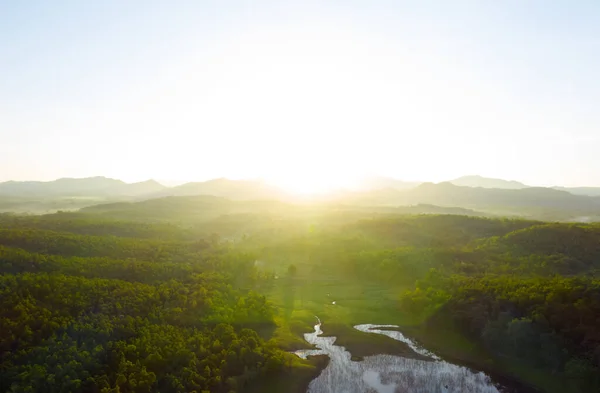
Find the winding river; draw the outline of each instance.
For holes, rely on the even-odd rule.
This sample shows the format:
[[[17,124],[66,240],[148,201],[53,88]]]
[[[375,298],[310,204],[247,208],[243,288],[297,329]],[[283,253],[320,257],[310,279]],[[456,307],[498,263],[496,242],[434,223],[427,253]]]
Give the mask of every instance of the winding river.
[[[331,361],[319,376],[310,383],[307,393],[356,393],[360,392],[377,393],[495,393],[502,392],[483,372],[474,372],[467,368],[455,365],[442,360],[432,353],[418,346],[399,332],[394,330],[382,330],[386,328],[398,328],[393,325],[376,325],[366,324],[353,327],[363,333],[382,334],[405,343],[417,354],[424,356],[428,360],[421,360],[389,355],[377,355],[365,357],[362,361],[352,361],[350,353],[343,347],[334,345],[336,337],[322,337],[321,322],[317,317],[318,322],[315,326],[315,331],[304,335],[306,341],[316,347],[316,349],[296,351],[295,353],[302,358],[315,355],[328,355]]]

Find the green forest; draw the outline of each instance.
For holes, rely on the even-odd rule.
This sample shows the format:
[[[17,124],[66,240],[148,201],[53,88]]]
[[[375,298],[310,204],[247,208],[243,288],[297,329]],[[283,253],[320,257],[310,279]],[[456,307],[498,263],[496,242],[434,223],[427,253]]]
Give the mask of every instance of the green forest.
[[[536,392],[600,392],[600,225],[561,223],[455,215],[414,215],[327,205],[316,207],[258,203],[242,212],[194,209],[192,199],[166,198],[143,203],[39,216],[0,215],[0,392],[303,392],[327,362],[321,358],[300,359],[289,351],[308,347],[301,335],[312,330],[316,314],[344,346],[364,355],[391,348],[391,341],[350,332],[353,323],[399,324],[407,334],[445,358],[516,382]]]
[[[280,373],[299,361],[265,340],[256,332],[273,328],[274,308],[259,291],[268,281],[267,275],[254,269],[254,257],[209,239],[181,240],[188,237],[185,230],[163,225],[140,225],[135,223],[106,221],[74,215],[66,219],[60,215],[39,218],[4,216],[0,239],[0,310],[0,391],[7,392],[228,392],[241,391],[259,377]]]

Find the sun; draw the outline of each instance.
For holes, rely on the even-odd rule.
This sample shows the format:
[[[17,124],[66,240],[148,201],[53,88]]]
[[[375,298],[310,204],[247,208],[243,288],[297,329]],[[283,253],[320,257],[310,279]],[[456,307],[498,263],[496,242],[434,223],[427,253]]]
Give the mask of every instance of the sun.
[[[351,175],[329,172],[325,167],[319,170],[287,170],[278,175],[269,177],[267,181],[272,184],[283,189],[288,192],[299,195],[306,195],[327,194],[342,189],[346,189],[354,187],[355,181]]]
[[[308,176],[296,176],[296,177],[270,181],[277,186],[291,193],[304,195],[321,194],[333,191],[336,187],[335,185],[325,179],[315,179]]]

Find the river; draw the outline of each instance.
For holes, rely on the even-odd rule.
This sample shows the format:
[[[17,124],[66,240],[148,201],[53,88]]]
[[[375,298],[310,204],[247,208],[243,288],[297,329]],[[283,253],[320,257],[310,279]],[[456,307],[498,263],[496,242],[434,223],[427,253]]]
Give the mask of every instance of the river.
[[[503,391],[488,376],[481,372],[475,372],[465,367],[452,364],[442,360],[434,354],[418,346],[399,331],[382,329],[398,327],[393,325],[358,325],[353,328],[360,331],[373,334],[382,334],[406,344],[416,353],[425,357],[423,360],[387,355],[379,355],[369,356],[360,361],[352,361],[350,353],[343,347],[335,345],[336,337],[322,337],[321,322],[317,317],[318,322],[314,328],[314,332],[305,334],[305,340],[317,349],[295,351],[297,355],[303,358],[316,355],[328,355],[331,361],[319,376],[310,383],[307,393],[357,393],[361,392],[372,393],[498,393]]]

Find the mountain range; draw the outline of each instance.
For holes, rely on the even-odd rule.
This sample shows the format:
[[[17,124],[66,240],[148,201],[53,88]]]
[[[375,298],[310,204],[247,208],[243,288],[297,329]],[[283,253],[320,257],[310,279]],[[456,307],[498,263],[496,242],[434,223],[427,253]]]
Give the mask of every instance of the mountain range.
[[[489,188],[508,189],[521,189],[531,187],[521,183],[513,180],[509,181],[501,179],[489,178],[484,177],[477,175],[472,175],[470,176],[464,176],[450,181],[450,183],[458,186],[473,187]]]
[[[172,187],[168,187],[154,180],[150,180],[134,183],[127,183],[121,180],[99,176],[86,178],[63,178],[52,181],[9,181],[0,183],[0,196],[146,196],[150,197],[171,196],[212,195],[238,199],[270,199],[283,197],[288,194],[279,188],[260,180],[232,180],[224,178],[213,179],[201,182],[189,182]],[[476,175],[470,175],[447,181],[456,186],[476,188],[517,190],[521,189],[536,188],[517,181],[483,177]],[[357,188],[362,191],[373,191],[385,189],[394,190],[408,190],[427,183],[419,182],[409,182],[393,178],[376,176],[362,178]],[[556,186],[549,188],[577,195],[600,196],[600,187],[566,187]]]
[[[400,206],[422,204],[429,204],[438,206],[467,208],[502,215],[527,216],[533,218],[552,220],[574,219],[589,220],[593,217],[600,216],[600,197],[573,194],[568,192],[551,188],[533,187],[518,189],[508,189],[458,186],[449,182],[437,183],[424,183],[412,189],[404,191],[387,189],[374,192],[356,194],[349,199],[350,203],[375,206],[379,205],[392,206]]]
[[[192,182],[161,190],[152,196],[154,197],[165,196],[184,196],[209,195],[234,199],[242,199],[246,200],[259,199],[284,199],[287,195],[281,189],[259,180],[232,180],[224,178],[219,178],[201,182]]]
[[[518,216],[551,220],[600,220],[600,188],[590,187],[571,188],[557,187],[531,187],[519,182],[475,176],[465,176],[448,182],[436,183],[413,183],[382,177],[367,178],[362,182],[360,191],[339,190],[329,195],[301,199],[316,202],[339,203],[346,205],[392,207],[426,205],[429,211],[432,207],[468,209],[487,214]],[[126,183],[120,180],[103,177],[92,177],[79,179],[65,178],[50,182],[28,181],[23,182],[11,181],[0,183],[0,211],[31,212],[41,212],[36,206],[43,205],[42,213],[64,209],[71,210],[107,202],[131,202],[168,197],[183,197],[207,195],[235,200],[263,200],[296,202],[299,198],[263,181],[257,180],[231,180],[222,178],[199,182],[186,183],[175,187],[167,187],[153,180],[135,183]]]
[[[53,181],[44,182],[38,181],[9,181],[0,183],[0,195],[5,196],[34,197],[82,196],[138,196],[156,193],[167,188],[153,180],[134,183],[126,183],[120,180],[103,177],[91,177],[89,178],[63,178]]]
[[[501,179],[483,177],[478,175],[471,175],[469,176],[465,176],[449,181],[451,183],[458,186],[505,189],[514,189],[537,188],[514,180],[509,181]],[[557,190],[564,191],[577,195],[600,196],[600,187],[570,187],[555,186],[551,187],[547,187]]]

